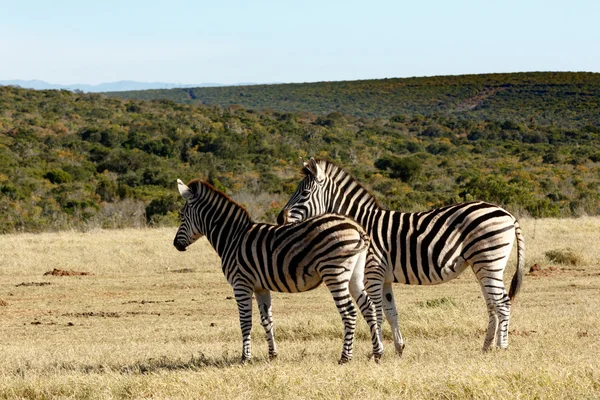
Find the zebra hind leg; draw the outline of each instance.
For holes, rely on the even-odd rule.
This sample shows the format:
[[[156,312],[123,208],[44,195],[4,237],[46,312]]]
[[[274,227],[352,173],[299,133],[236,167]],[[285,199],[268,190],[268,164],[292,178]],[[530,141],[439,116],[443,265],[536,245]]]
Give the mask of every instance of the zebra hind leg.
[[[274,360],[277,356],[277,347],[275,342],[273,321],[271,303],[271,295],[269,290],[262,290],[260,291],[255,291],[255,295],[259,311],[260,311],[261,323],[265,331],[267,337],[269,356],[269,360]]]
[[[382,326],[384,314],[383,309],[382,291],[383,283],[383,274],[378,272],[376,267],[370,267],[368,264],[368,272],[365,273],[365,289],[367,294],[373,303],[376,311],[377,325],[377,330],[380,342],[383,344]]]
[[[252,292],[247,290],[246,288],[241,288],[235,287],[234,292],[235,298],[238,306],[240,325],[242,333],[242,352],[241,363],[244,364],[251,359],[251,340],[252,316]]]
[[[489,319],[486,337],[484,343],[482,350],[485,351],[489,350],[495,339],[497,348],[508,348],[508,333],[510,314],[510,301],[502,278],[503,276],[504,267],[499,268],[498,264],[494,265],[487,265],[480,267],[475,262],[473,268],[479,281],[487,306]]]
[[[348,362],[352,359],[352,355],[354,336],[356,325],[357,312],[353,303],[349,288],[349,282],[351,275],[351,269],[346,269],[341,274],[339,265],[328,265],[322,267],[320,272],[324,283],[330,291],[333,297],[336,306],[341,316],[344,327],[344,341],[342,353],[338,364],[343,364]]]
[[[364,253],[359,255],[350,282],[349,287],[350,293],[356,302],[370,330],[373,349],[372,355],[376,362],[379,362],[383,353],[383,346],[375,306],[365,289],[364,280],[365,257]]]
[[[386,318],[391,327],[394,341],[395,350],[398,356],[402,356],[405,345],[398,323],[398,315],[395,303],[392,285],[390,281],[383,284],[383,307]]]

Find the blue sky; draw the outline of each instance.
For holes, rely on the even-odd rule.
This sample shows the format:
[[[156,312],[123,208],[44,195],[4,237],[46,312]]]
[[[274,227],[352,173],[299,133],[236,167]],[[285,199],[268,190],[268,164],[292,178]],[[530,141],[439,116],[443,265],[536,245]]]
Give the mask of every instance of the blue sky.
[[[442,1],[413,0],[409,2],[376,0],[352,1],[234,1],[230,0],[196,1],[111,0],[95,1],[50,1],[0,0],[0,80],[17,79],[39,79],[54,83],[96,83],[123,80],[182,83],[304,82],[523,71],[600,71],[600,0],[544,1],[514,0]]]

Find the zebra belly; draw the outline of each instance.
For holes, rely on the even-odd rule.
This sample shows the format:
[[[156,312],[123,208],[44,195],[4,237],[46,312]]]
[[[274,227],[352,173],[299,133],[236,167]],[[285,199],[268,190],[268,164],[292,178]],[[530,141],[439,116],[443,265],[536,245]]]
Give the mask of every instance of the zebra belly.
[[[315,275],[303,275],[294,280],[289,277],[285,281],[287,285],[282,285],[281,282],[277,284],[268,284],[266,289],[277,292],[290,293],[303,292],[315,289],[321,284],[322,280],[320,276],[315,273]]]
[[[289,268],[285,268],[285,273],[281,273],[277,270],[272,270],[256,282],[256,289],[267,289],[275,292],[290,293],[305,292],[317,288],[322,282],[321,276],[312,268],[307,270],[297,269],[295,275],[291,274]]]
[[[411,252],[406,252],[406,254],[398,254],[393,260],[391,252],[387,252],[387,264],[385,276],[385,282],[390,282],[414,285],[434,285],[443,283],[455,278],[466,269],[469,264],[460,255],[460,247],[443,265],[439,265],[439,255],[432,257],[428,252],[426,263],[421,257],[420,253],[413,249],[417,255],[411,255]],[[422,268],[425,264],[428,268]]]

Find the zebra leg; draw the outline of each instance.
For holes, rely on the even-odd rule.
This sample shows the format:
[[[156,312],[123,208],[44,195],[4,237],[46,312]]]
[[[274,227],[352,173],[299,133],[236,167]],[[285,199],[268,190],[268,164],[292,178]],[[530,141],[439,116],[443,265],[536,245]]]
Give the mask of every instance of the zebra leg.
[[[377,319],[377,329],[380,342],[383,344],[382,328],[383,316],[382,291],[384,279],[385,268],[370,254],[365,269],[365,289],[369,297],[375,306]]]
[[[509,297],[505,289],[503,289],[503,295],[500,301],[495,304],[496,310],[499,320],[499,324],[497,330],[497,340],[496,347],[503,349],[508,349],[508,336],[510,317],[510,312],[511,306]]]
[[[353,342],[356,325],[356,319],[357,315],[349,289],[348,278],[351,278],[345,274],[326,274],[328,268],[324,268],[323,281],[332,294],[336,306],[341,316],[344,327],[344,344],[339,364],[344,364],[352,359]],[[336,265],[331,269],[338,269]]]
[[[385,282],[383,285],[383,303],[384,301],[383,309],[385,313],[386,318],[391,327],[394,341],[395,350],[398,356],[402,356],[405,345],[401,332],[399,328],[398,319],[398,315],[397,310],[395,304],[394,296],[391,282]]]
[[[235,297],[238,307],[241,331],[242,333],[242,353],[241,362],[242,364],[251,359],[251,339],[252,317],[252,292],[245,287],[236,287],[234,290]]]
[[[503,281],[503,274],[505,263],[498,269],[498,265],[482,267],[478,272],[478,277],[482,283],[483,287],[487,292],[488,298],[491,302],[493,306],[495,314],[498,320],[498,324],[496,328],[496,347],[504,349],[508,348],[508,335],[511,303]]]
[[[277,347],[275,342],[272,312],[271,305],[271,298],[270,291],[266,290],[261,290],[259,291],[255,291],[255,295],[261,318],[261,323],[266,333],[269,352],[269,360],[272,360],[277,357]]]
[[[479,281],[487,306],[489,319],[486,337],[484,343],[482,350],[487,352],[494,341],[495,336],[497,348],[508,348],[508,332],[510,312],[510,301],[503,282],[502,276],[504,268],[500,268],[491,264],[480,267],[475,261],[473,268]]]
[[[356,302],[361,312],[369,327],[371,334],[371,338],[373,349],[373,356],[376,362],[379,362],[383,353],[383,347],[378,326],[377,315],[375,307],[373,303],[365,290],[364,281],[365,255],[364,254],[360,254],[355,266],[350,282],[349,287],[350,293]]]

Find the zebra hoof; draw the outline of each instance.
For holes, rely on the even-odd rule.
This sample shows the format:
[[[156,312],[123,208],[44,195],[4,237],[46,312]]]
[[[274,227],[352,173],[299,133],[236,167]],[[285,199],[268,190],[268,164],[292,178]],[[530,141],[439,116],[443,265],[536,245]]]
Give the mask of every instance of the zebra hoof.
[[[269,361],[273,361],[273,360],[277,359],[278,355],[277,353],[270,353],[269,356]]]
[[[405,344],[403,343],[397,346],[396,347],[396,354],[400,357],[402,357],[404,349],[405,349]]]
[[[383,353],[376,353],[372,354],[372,356],[373,360],[374,358],[375,363],[379,364],[381,360]]]
[[[250,361],[250,357],[242,356],[241,359],[240,365],[241,363],[241,365],[245,365]]]
[[[349,362],[351,359],[347,357],[343,356],[342,356],[338,362],[339,365],[345,364]]]

